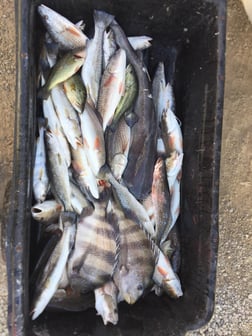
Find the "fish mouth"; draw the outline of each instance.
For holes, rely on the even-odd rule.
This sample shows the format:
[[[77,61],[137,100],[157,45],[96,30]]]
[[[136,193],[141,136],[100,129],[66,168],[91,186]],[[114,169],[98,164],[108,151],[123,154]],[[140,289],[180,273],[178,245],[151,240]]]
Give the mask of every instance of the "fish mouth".
[[[129,304],[134,304],[136,301],[136,299],[129,294],[127,293],[126,292],[123,296],[125,301]]]

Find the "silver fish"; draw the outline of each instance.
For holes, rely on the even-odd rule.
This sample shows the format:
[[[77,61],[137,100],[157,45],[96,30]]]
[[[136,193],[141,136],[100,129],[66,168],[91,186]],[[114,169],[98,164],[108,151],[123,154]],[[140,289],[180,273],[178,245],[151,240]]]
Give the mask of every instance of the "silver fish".
[[[68,173],[68,168],[65,160],[64,159],[64,154],[62,153],[62,149],[59,143],[56,135],[49,131],[46,131],[45,136],[48,155],[48,163],[50,176],[51,186],[52,191],[56,200],[60,202],[64,207],[64,209],[70,211],[72,210],[71,201],[71,191],[69,178]]]
[[[111,23],[111,28],[114,32],[117,44],[126,51],[127,57],[134,68],[138,82],[138,93],[134,108],[134,112],[137,116],[138,120],[132,128],[132,144],[129,151],[128,164],[124,172],[123,180],[131,192],[138,200],[142,200],[147,197],[151,189],[153,168],[154,170],[157,132],[157,125],[156,116],[154,112],[154,108],[150,91],[150,83],[147,75],[146,68],[136,55],[123,31],[115,20]]]
[[[183,295],[183,291],[182,290],[180,281],[177,275],[173,270],[169,260],[157,246],[155,244],[154,248],[156,255],[156,264],[153,276],[153,280],[157,286],[162,288],[170,297],[177,298]]]
[[[71,190],[71,203],[74,210],[78,215],[81,215],[82,211],[87,208],[92,208],[92,206],[91,204],[86,198],[79,188],[74,183],[70,182]]]
[[[111,323],[115,325],[118,323],[118,313],[117,300],[118,290],[115,285],[113,281],[108,281],[110,282],[105,283],[102,287],[95,289],[94,294],[95,292],[95,307],[98,315],[102,317],[104,325]]]
[[[113,32],[114,31],[110,30],[107,33],[105,30],[104,34],[103,43],[103,69],[104,71],[109,61],[112,56],[116,51],[117,48]]]
[[[156,162],[153,175],[152,190],[151,194],[152,196],[152,201],[154,210],[155,230],[155,241],[159,244],[166,228],[169,222],[170,216],[170,194],[167,180],[165,164],[163,158],[158,158],[157,162]]]
[[[124,118],[121,118],[114,133],[109,131],[107,145],[107,149],[108,163],[111,169],[114,176],[117,180],[120,180],[127,164],[128,160],[128,156],[130,145],[131,134],[131,130],[129,126],[125,122]]]
[[[49,187],[49,181],[47,173],[46,162],[46,157],[44,137],[45,128],[44,125],[44,120],[40,120],[39,123],[39,135],[36,142],[36,149],[34,166],[33,171],[33,190],[34,196],[37,202],[40,203],[44,201],[46,197]]]
[[[123,49],[119,49],[110,59],[108,64],[103,74],[102,78],[99,92],[98,105],[98,110],[101,116],[103,121],[103,130],[105,131],[106,128],[112,121],[114,114],[125,88],[125,81],[126,59],[126,54]]]
[[[82,30],[75,25],[63,16],[48,7],[44,5],[38,5],[38,11],[40,15],[47,30],[52,37],[54,41],[58,43],[59,47],[62,49],[68,49],[68,50],[72,49],[85,48],[88,38],[83,34]]]
[[[58,85],[52,89],[51,94],[52,99],[55,110],[60,121],[61,126],[66,137],[68,141],[72,148],[76,149],[76,139],[80,142],[82,141],[81,131],[78,118],[77,113],[72,106],[66,96],[64,92],[62,87]]]
[[[94,13],[95,31],[94,36],[92,40],[88,41],[86,53],[87,51],[86,59],[81,72],[82,79],[86,88],[87,92],[87,101],[92,107],[96,107],[102,71],[102,61],[103,35],[105,30],[113,19],[113,16],[104,12],[95,10]]]
[[[69,167],[71,163],[71,156],[70,152],[69,145],[62,131],[61,125],[59,119],[57,115],[52,101],[51,96],[46,100],[43,100],[42,104],[43,106],[43,113],[44,117],[46,120],[48,129],[57,136],[59,142],[62,149],[62,153],[64,153],[64,158],[66,161],[67,166]]]
[[[85,108],[82,114],[80,114],[81,128],[83,140],[85,151],[87,155],[88,162],[95,176],[97,176],[101,167],[105,164],[106,156],[105,151],[105,147],[103,131],[100,122],[97,117],[95,112],[87,102]]]
[[[61,211],[63,210],[63,208],[61,204],[54,200],[47,200],[41,203],[37,204],[36,204],[31,208],[31,212],[32,216],[36,221],[43,222],[52,222],[58,219]]]
[[[98,187],[97,185],[95,176],[88,163],[86,153],[84,147],[85,146],[81,143],[77,142],[76,147],[76,149],[72,149],[72,154],[73,158],[72,165],[75,173],[75,177],[79,185],[82,190],[85,190],[85,187],[91,193],[93,197],[97,199],[99,198],[99,194]]]
[[[164,143],[165,148],[167,153],[169,154],[174,151],[177,151],[179,155],[180,154],[183,153],[183,141],[181,129],[177,119],[175,115],[170,108],[164,110],[162,114],[161,121],[162,136]]]
[[[42,274],[38,281],[36,285],[36,291],[33,303],[32,316],[32,320],[36,319],[44,310],[56,291],[58,287],[59,282],[63,272],[70,252],[72,248],[74,243],[75,231],[75,224],[76,216],[72,213],[66,212],[62,212],[60,217],[61,225],[63,228],[63,233],[61,238],[48,261],[46,266],[42,272]]]

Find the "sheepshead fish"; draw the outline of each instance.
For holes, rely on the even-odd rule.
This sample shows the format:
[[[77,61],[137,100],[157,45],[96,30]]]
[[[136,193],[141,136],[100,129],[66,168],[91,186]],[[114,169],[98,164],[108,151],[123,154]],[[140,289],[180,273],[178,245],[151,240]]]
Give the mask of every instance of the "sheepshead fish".
[[[129,126],[128,126],[123,118],[121,118],[115,131],[115,132],[108,131],[107,146],[107,151],[108,163],[114,176],[118,180],[120,180],[127,164],[128,160],[128,154],[130,146],[131,130]]]
[[[117,300],[118,290],[113,281],[108,281],[110,282],[105,283],[102,287],[95,289],[94,293],[95,295],[95,307],[98,315],[102,317],[104,325],[111,323],[115,325],[118,323],[118,309],[117,305],[118,301]]]
[[[134,108],[134,112],[138,118],[138,120],[132,128],[132,144],[129,151],[128,164],[123,175],[123,180],[131,192],[138,200],[142,200],[147,197],[151,189],[152,181],[152,177],[156,156],[157,125],[156,116],[154,112],[154,108],[150,91],[150,83],[146,72],[146,68],[136,55],[123,31],[116,21],[113,20],[111,27],[115,35],[116,41],[119,46],[126,51],[127,57],[129,61],[132,65],[135,71],[138,83],[138,92]]]
[[[52,253],[47,263],[40,276],[36,285],[36,291],[35,296],[33,301],[32,318],[34,320],[42,313],[52,297],[56,291],[61,277],[64,271],[67,260],[74,243],[75,232],[75,228],[76,214],[69,212],[62,212],[60,218],[60,225],[63,229],[63,233],[61,238]]]
[[[82,80],[79,74],[76,74],[71,77],[65,81],[64,80],[63,85],[64,91],[68,99],[74,108],[77,112],[81,113],[83,112],[86,100],[86,90]]]
[[[98,105],[98,111],[102,117],[103,123],[103,130],[105,131],[106,127],[111,124],[116,109],[123,93],[124,93],[125,83],[126,54],[123,49],[119,49],[111,58],[104,72],[102,77],[101,84],[99,92]]]
[[[38,11],[40,15],[47,30],[55,42],[57,42],[60,48],[68,50],[73,49],[80,49],[85,47],[88,39],[79,27],[77,27],[70,21],[55,11],[46,6],[42,4],[38,6]]]
[[[80,114],[81,128],[83,140],[84,147],[87,157],[88,162],[95,176],[97,176],[101,167],[105,164],[106,157],[105,150],[104,136],[101,124],[97,117],[95,112],[88,103],[86,103],[84,111]]]
[[[154,235],[154,229],[147,212],[143,205],[131,194],[127,188],[118,182],[108,168],[103,168],[103,177],[111,183],[113,192],[115,198],[121,206],[127,217],[135,221],[150,234],[152,238]]]
[[[52,192],[56,200],[60,202],[64,207],[65,211],[72,211],[71,200],[71,194],[70,183],[68,173],[68,168],[66,162],[64,158],[64,154],[61,147],[55,134],[48,130],[45,134],[47,152],[48,160],[49,173],[51,185]]]
[[[102,71],[102,60],[103,42],[103,38],[104,32],[113,19],[113,16],[104,12],[95,10],[94,13],[95,31],[93,39],[88,41],[86,53],[87,51],[86,59],[81,72],[82,79],[86,88],[87,92],[87,102],[94,108],[96,107],[97,103],[99,89]]]
[[[49,180],[47,172],[46,163],[45,140],[44,142],[45,123],[43,119],[39,119],[39,135],[36,142],[36,146],[35,159],[33,171],[33,190],[34,196],[37,202],[40,203],[44,201],[46,197],[49,187]]]
[[[87,213],[83,213],[78,222],[77,227],[75,246],[74,250],[68,262],[68,277],[72,288],[81,292],[84,293],[102,286],[107,282],[110,281],[115,270],[118,260],[119,249],[118,232],[116,228],[116,223],[109,223],[106,214],[107,199],[102,194],[100,202],[94,201],[94,211],[90,214],[90,209]]]
[[[120,252],[119,261],[113,279],[123,299],[129,304],[133,304],[143,295],[144,291],[150,284],[154,268],[154,255],[151,249],[151,244],[144,231],[140,227],[140,226],[133,221],[125,217],[125,216],[121,209],[113,202],[112,207],[113,214],[117,217],[120,234]]]
[[[84,62],[84,58],[78,55],[71,52],[65,54],[54,66],[52,69],[50,74],[45,84],[40,90],[38,94],[38,96],[42,98],[43,99],[48,99],[50,92],[56,85],[61,83],[65,81],[75,74],[80,68],[83,64]]]
[[[158,158],[157,162],[156,162],[154,171],[153,176],[152,191],[151,196],[152,194],[152,199],[154,212],[155,228],[155,241],[159,244],[163,235],[165,229],[168,224],[170,216],[170,196],[168,184],[167,180],[165,164],[163,158]]]

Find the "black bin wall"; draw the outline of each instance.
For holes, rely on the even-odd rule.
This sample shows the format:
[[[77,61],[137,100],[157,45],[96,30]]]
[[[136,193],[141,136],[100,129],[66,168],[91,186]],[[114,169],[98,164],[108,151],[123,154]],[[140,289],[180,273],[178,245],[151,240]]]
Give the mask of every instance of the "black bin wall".
[[[213,312],[218,239],[218,195],[222,112],[223,96],[226,5],[225,0],[140,0],[108,0],[42,1],[16,0],[17,49],[17,85],[14,171],[11,195],[11,207],[9,212],[7,258],[9,295],[9,311],[8,320],[11,335],[140,335],[184,335],[186,330],[199,327],[209,320]],[[153,37],[153,45],[149,55],[148,65],[151,76],[159,61],[168,61],[171,55],[177,56],[175,73],[172,73],[177,105],[177,113],[181,121],[184,140],[184,158],[182,188],[182,204],[179,228],[181,238],[182,262],[180,276],[185,296],[176,301],[163,297],[159,298],[151,294],[131,307],[123,304],[119,305],[119,325],[103,327],[101,318],[97,318],[93,309],[83,312],[53,312],[48,310],[32,324],[29,317],[29,295],[28,282],[30,261],[36,252],[31,224],[30,211],[32,197],[31,184],[31,175],[33,158],[36,115],[40,113],[36,99],[36,80],[40,38],[45,31],[36,10],[39,3],[44,3],[75,22],[84,18],[88,31],[92,24],[92,9],[100,9],[112,13],[128,35],[148,35]]]

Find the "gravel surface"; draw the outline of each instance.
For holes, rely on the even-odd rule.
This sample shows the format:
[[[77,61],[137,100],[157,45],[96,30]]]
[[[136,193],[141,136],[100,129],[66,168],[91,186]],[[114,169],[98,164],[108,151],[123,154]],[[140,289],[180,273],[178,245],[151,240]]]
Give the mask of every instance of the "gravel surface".
[[[236,0],[229,0],[228,10],[227,45],[226,70],[226,84],[223,131],[221,172],[220,201],[220,215],[219,219],[220,237],[215,312],[212,319],[208,325],[197,331],[189,332],[188,336],[204,335],[215,336],[221,335],[240,336],[252,336],[252,277],[251,273],[252,265],[251,247],[252,243],[251,231],[252,217],[251,203],[252,183],[252,93],[252,26],[249,22],[240,1]],[[15,39],[14,6],[13,1],[1,0],[0,5],[0,84],[1,120],[3,124],[0,128],[0,178],[2,182],[2,187],[0,193],[0,208],[2,207],[4,190],[11,176],[14,103],[15,95]],[[0,262],[0,336],[7,335],[6,327],[7,305],[6,273],[4,262]]]

